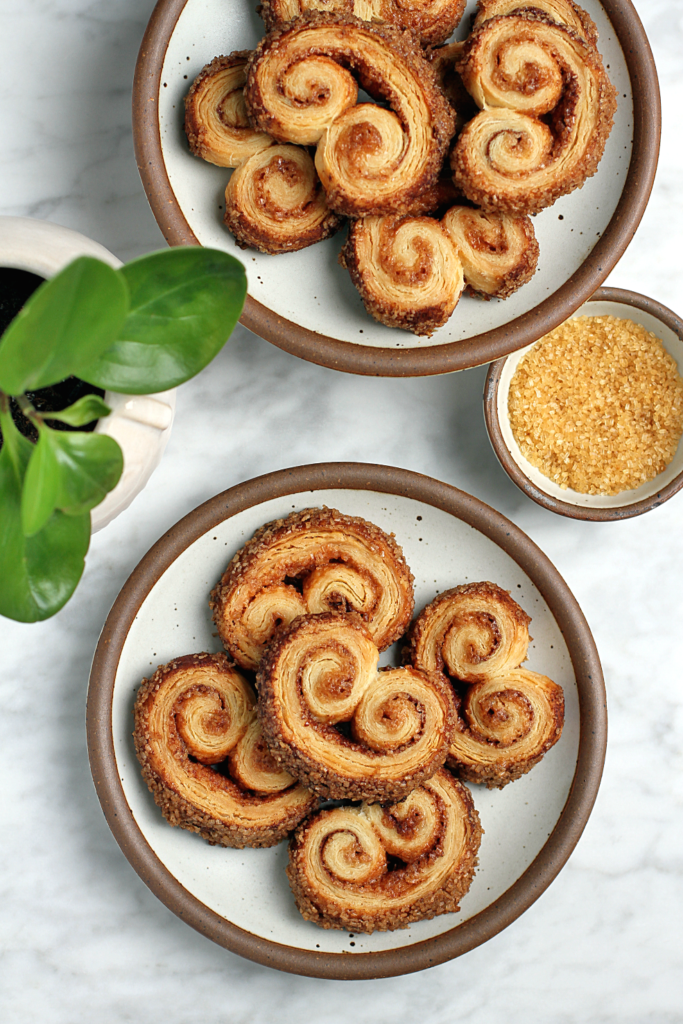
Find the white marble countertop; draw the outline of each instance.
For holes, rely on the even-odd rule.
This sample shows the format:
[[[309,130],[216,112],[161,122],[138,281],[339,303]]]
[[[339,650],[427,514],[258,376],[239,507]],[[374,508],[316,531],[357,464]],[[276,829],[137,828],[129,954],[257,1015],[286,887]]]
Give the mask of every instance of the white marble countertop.
[[[524,1022],[602,1024],[683,1021],[683,628],[683,495],[635,521],[600,525],[565,520],[534,505],[506,478],[488,444],[480,404],[486,368],[433,379],[382,380],[346,375],[299,361],[240,329],[212,366],[179,392],[175,427],[163,463],[129,510],[93,540],[83,580],[72,602],[54,619],[33,627],[0,620],[3,808],[1,1018],[7,1022],[58,1024],[97,1020],[141,1024],[205,1022],[335,1021],[512,1024]],[[577,596],[594,633],[603,663],[609,697],[610,735],[604,778],[594,813],[567,867],[529,911],[486,945],[428,972],[385,981],[325,982],[278,973],[233,956],[186,926],[157,900],[133,871],[111,836],[94,793],[86,753],[84,713],[90,659],[109,607],[133,567],[159,535],[193,507],[224,488],[269,470],[328,459],[378,462],[423,472],[468,490],[509,517],[548,553]],[[137,176],[130,127],[130,90],[135,58],[154,0],[0,0],[4,43],[0,85],[4,124],[0,166],[0,213],[44,218],[80,230],[125,259],[164,245]],[[641,291],[681,312],[683,209],[681,108],[683,104],[683,0],[636,0],[657,59],[663,96],[664,130],[660,165],[652,200],[633,243],[607,283]]]

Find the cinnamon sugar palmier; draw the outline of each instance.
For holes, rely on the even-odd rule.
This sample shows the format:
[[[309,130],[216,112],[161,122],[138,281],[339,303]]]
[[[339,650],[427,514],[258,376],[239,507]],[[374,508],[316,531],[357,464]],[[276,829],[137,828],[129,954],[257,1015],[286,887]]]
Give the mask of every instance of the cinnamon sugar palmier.
[[[563,689],[546,677],[519,667],[526,657],[529,640],[529,617],[507,592],[494,584],[483,582],[457,587],[442,594],[422,611],[413,625],[404,654],[409,663],[426,671],[441,673],[450,680],[458,700],[458,723],[449,750],[448,763],[461,778],[499,788],[527,773],[560,738],[564,719]]]
[[[212,594],[210,604],[221,639],[236,661],[245,668],[257,668],[263,647],[280,626],[289,624],[297,616],[331,610],[356,612],[365,623],[377,647],[382,651],[401,636],[409,624],[413,609],[412,576],[397,541],[378,527],[358,517],[348,516],[334,509],[307,509],[263,526],[234,557]]]
[[[249,66],[245,97],[252,122],[279,140],[307,145],[317,144],[315,163],[331,209],[352,217],[402,211],[437,180],[454,128],[454,113],[437,85],[435,75],[411,33],[383,23],[371,26],[355,17],[312,12],[268,34],[256,50]],[[369,103],[356,105],[357,85],[351,71],[370,94],[387,102],[391,109]]]
[[[276,254],[297,251],[330,236],[340,227],[343,219],[329,209],[311,157],[305,149],[290,145],[274,145],[268,149],[255,154],[240,164],[231,177],[225,192],[225,223],[242,248],[250,246],[269,254]]]
[[[450,157],[456,184],[471,201],[484,208],[514,214],[533,214],[552,204],[558,198],[580,187],[597,169],[612,126],[617,94],[609,81],[597,50],[569,28],[552,22],[543,14],[527,9],[517,14],[491,18],[469,37],[464,54],[457,67],[469,92],[482,110],[462,131]]]
[[[484,298],[506,298],[531,279],[537,267],[539,249],[531,218],[484,211],[462,206],[454,206],[443,216],[441,223],[453,243],[462,264],[465,282],[472,292]]]
[[[572,0],[478,0],[476,17],[472,26],[475,31],[486,21],[496,16],[508,15],[523,10],[532,9],[545,15],[551,20],[571,29],[593,46],[597,46],[598,34],[595,24],[588,14]]]
[[[429,335],[445,324],[455,308],[464,287],[463,270],[454,245],[438,221],[427,217],[411,217],[388,215],[383,217],[366,217],[351,223],[347,241],[340,255],[340,263],[347,268],[368,312],[378,321],[388,326],[406,329],[418,335]]]
[[[290,860],[287,872],[297,905],[304,918],[323,927],[369,933],[404,928],[413,922],[460,910],[459,903],[469,889],[474,875],[482,831],[469,791],[445,770],[440,770],[401,802],[386,807],[366,803],[358,807],[338,807],[316,813],[300,825],[290,843]]]
[[[268,747],[276,762],[319,795],[333,799],[386,801],[400,799],[433,774],[445,761],[455,720],[455,710],[451,689],[445,680],[411,667],[377,670],[379,653],[365,626],[355,616],[325,613],[301,617],[279,631],[264,651],[257,674],[259,694],[258,713]]]
[[[245,846],[264,847],[279,843],[316,805],[316,798],[273,762],[264,743],[255,710],[255,694],[223,653],[182,656],[159,668],[150,679],[143,680],[135,704],[135,747],[145,781],[168,823],[199,834],[211,844],[241,848]],[[211,765],[221,765],[221,771],[214,770]]]
[[[222,167],[236,167],[244,160],[274,144],[274,139],[249,125],[243,94],[246,77],[246,67],[252,51],[236,51],[226,56],[219,56],[204,67],[193,83],[185,100],[185,130],[191,150],[194,154],[209,162]]]
[[[307,11],[321,11],[339,14],[351,14],[365,21],[385,21],[413,31],[424,45],[436,45],[445,41],[450,36],[462,19],[466,0],[411,0],[407,3],[403,0],[263,0],[260,11],[268,30],[294,19]]]

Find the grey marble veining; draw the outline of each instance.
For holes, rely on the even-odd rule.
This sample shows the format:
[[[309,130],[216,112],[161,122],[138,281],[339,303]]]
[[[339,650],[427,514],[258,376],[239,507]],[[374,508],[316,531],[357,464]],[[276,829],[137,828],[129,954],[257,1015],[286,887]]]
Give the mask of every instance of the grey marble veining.
[[[2,801],[0,1015],[10,1024],[71,1024],[82,1021],[189,1024],[193,1022],[358,1021],[495,1024],[635,1024],[683,1022],[683,588],[683,496],[641,518],[618,524],[585,524],[559,518],[528,501],[500,469],[487,441],[481,408],[484,368],[442,378],[403,381],[356,378],[299,361],[239,328],[219,359],[179,393],[176,423],[162,464],[130,510],[94,538],[78,594],[56,618],[36,627],[0,620]],[[467,490],[509,516],[545,550],[573,589],[592,627],[603,661],[609,696],[610,738],[604,778],[593,815],[570,861],[549,889],[520,919],[484,946],[426,973],[385,981],[337,984],[280,974],[231,955],[188,928],[155,898],[127,863],[107,828],[89,777],[83,715],[90,660],[106,613],[132,568],[161,533],[200,502],[243,479],[287,466],[327,460],[375,461],[427,473]],[[26,0],[20,5],[0,0],[4,46],[0,78],[4,141],[0,155],[0,213],[39,216],[83,231],[126,259],[164,244],[137,177],[130,130],[130,88],[137,51],[153,0]],[[648,210],[631,246],[610,277],[610,283],[644,292],[681,311],[683,208],[681,106],[683,98],[683,0],[636,0],[659,65],[664,111],[664,133],[659,173]]]

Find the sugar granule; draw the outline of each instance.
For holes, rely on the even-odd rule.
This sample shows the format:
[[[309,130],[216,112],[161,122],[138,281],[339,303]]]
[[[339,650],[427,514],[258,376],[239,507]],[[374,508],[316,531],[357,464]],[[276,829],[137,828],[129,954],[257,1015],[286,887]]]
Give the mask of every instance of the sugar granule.
[[[672,461],[683,430],[683,382],[675,362],[655,335],[631,320],[611,316],[585,317],[570,319],[540,340],[520,362],[509,387],[508,408],[511,429],[526,459],[561,487],[589,494],[615,494],[638,487],[658,475]]]

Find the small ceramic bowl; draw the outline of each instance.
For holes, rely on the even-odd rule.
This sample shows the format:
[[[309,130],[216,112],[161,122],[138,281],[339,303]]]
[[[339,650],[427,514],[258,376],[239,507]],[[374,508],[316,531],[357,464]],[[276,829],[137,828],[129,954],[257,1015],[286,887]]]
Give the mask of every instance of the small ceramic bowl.
[[[523,455],[512,433],[508,413],[508,396],[511,380],[520,361],[532,346],[528,347],[494,363],[489,367],[484,394],[484,409],[487,428],[492,445],[501,464],[511,478],[530,498],[551,511],[573,518],[596,521],[625,519],[642,514],[662,504],[683,487],[683,444],[679,444],[675,457],[668,467],[654,479],[637,488],[614,495],[588,495],[560,487],[534,467]],[[610,315],[634,321],[659,337],[678,365],[679,371],[683,376],[683,320],[669,309],[652,299],[634,292],[613,288],[601,288],[575,313],[574,317]]]
[[[97,421],[96,432],[109,435],[119,443],[124,455],[124,470],[118,484],[91,513],[93,533],[104,527],[129,505],[146,484],[160,460],[170,435],[175,407],[176,390],[172,390],[150,395],[129,395],[105,391],[104,400],[112,411],[110,415]],[[117,269],[122,265],[120,260],[98,243],[75,231],[53,223],[21,217],[0,217],[0,266],[29,271],[48,280],[75,258],[85,255],[97,257]]]

